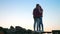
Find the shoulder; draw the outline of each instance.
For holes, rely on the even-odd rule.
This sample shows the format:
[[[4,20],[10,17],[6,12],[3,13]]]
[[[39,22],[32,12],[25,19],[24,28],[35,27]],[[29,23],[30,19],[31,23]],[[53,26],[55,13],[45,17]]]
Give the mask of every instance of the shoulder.
[[[35,10],[36,10],[36,8],[32,9]]]
[[[35,11],[37,9],[35,8],[32,10]]]

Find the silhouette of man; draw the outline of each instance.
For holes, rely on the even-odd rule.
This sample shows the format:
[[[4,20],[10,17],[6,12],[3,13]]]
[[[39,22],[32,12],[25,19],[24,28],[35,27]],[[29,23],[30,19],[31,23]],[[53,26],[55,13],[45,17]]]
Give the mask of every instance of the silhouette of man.
[[[42,16],[43,12],[43,10],[39,4],[36,4],[36,8],[34,8],[33,12],[34,24],[34,32],[36,28],[36,22],[37,24],[37,31],[40,31],[38,32],[43,31],[43,27],[42,18],[43,14]],[[42,27],[42,31],[41,29]]]

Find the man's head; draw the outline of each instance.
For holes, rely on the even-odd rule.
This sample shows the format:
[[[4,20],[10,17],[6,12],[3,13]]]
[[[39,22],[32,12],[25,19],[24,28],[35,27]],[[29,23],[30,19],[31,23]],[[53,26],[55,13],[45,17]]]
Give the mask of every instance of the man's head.
[[[39,6],[39,4],[36,4],[36,6]]]
[[[41,6],[38,4],[36,4],[36,8],[39,8]]]

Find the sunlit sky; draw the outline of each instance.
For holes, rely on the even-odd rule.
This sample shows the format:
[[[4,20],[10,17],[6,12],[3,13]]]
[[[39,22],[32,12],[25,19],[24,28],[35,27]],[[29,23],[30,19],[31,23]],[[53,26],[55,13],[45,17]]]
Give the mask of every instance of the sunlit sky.
[[[44,30],[47,31],[56,30],[60,30],[60,0],[0,0],[0,26],[7,28],[9,28],[11,25],[15,27],[16,26],[20,26],[24,28],[33,30],[33,27],[34,21],[32,13],[34,8],[35,8],[36,4],[40,4],[42,7],[44,12],[43,13],[43,18]]]

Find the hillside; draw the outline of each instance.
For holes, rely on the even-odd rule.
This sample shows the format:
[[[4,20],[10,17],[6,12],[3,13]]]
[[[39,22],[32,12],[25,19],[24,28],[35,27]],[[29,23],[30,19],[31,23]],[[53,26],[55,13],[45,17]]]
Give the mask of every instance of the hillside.
[[[40,34],[37,32],[35,32],[29,29],[27,31],[26,29],[19,26],[16,26],[15,28],[12,26],[11,25],[9,29],[7,28],[0,27],[0,34],[1,34],[1,32],[5,34]]]

